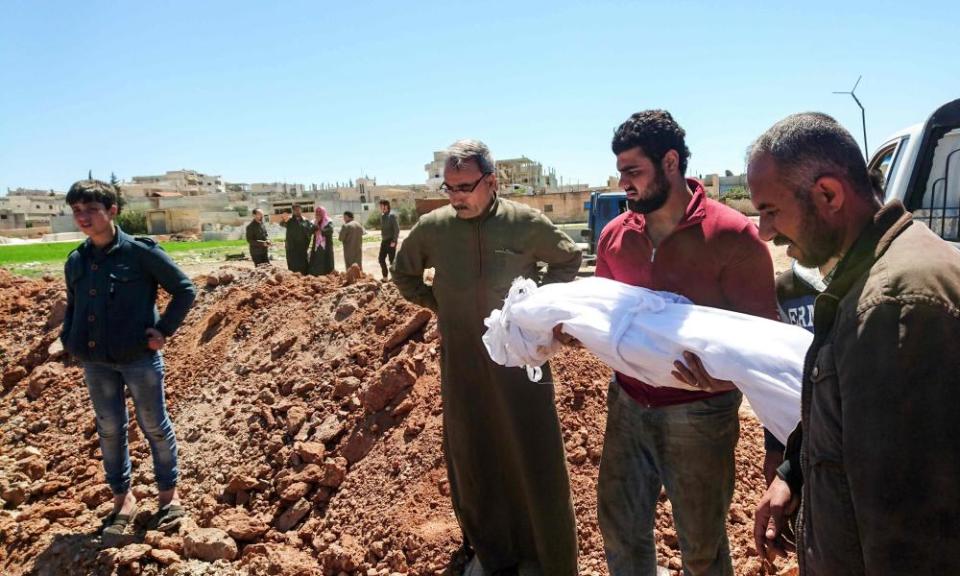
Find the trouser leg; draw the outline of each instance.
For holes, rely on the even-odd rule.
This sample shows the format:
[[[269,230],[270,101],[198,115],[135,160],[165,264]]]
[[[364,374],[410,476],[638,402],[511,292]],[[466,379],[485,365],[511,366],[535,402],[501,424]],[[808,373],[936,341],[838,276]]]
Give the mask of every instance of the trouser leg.
[[[735,449],[739,434],[738,410],[741,399],[740,393],[736,391],[699,401],[664,409],[662,447],[660,452],[661,474],[671,504],[680,546],[685,576],[733,576],[733,570],[726,530],[726,522],[735,484]]]
[[[103,461],[106,480],[114,494],[124,494],[129,490],[131,475],[131,463],[129,457],[127,431],[128,415],[125,401],[123,377],[112,365],[99,363],[84,363],[85,381],[96,417],[96,425]]]
[[[146,359],[122,367],[124,379],[133,396],[138,423],[150,445],[156,482],[160,491],[169,490],[176,486],[178,478],[178,449],[174,429],[165,402],[163,357],[160,353]]]
[[[650,433],[651,411],[637,404],[614,382],[610,387],[608,398],[608,416],[598,482],[598,517],[609,572],[613,576],[656,576],[656,552],[654,538],[654,526],[657,500],[661,485],[653,452],[645,442]]]

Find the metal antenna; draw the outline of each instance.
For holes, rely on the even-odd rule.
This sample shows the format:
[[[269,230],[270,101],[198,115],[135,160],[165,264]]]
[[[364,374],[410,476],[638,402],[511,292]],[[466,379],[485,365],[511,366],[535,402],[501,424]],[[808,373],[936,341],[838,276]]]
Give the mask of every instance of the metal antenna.
[[[860,108],[862,116],[862,122],[864,145],[864,153],[868,160],[869,158],[869,149],[867,143],[867,137],[865,123],[865,110],[862,104],[856,96],[855,91],[859,84],[862,78],[861,74],[853,87],[850,91],[834,91],[833,94],[850,94]]]

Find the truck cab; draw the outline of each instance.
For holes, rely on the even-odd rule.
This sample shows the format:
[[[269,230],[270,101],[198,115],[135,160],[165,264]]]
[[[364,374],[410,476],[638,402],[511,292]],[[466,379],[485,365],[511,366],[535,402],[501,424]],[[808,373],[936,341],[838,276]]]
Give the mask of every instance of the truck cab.
[[[588,228],[581,231],[581,235],[589,244],[588,254],[595,255],[597,241],[604,227],[611,221],[626,210],[626,194],[623,190],[616,192],[591,192],[590,200],[584,204],[588,215]]]
[[[885,201],[900,199],[916,220],[925,224],[938,235],[960,248],[960,131],[960,98],[942,106],[932,113],[926,122],[909,127],[890,136],[879,146],[868,164],[868,168],[878,170],[884,175],[885,189]]]

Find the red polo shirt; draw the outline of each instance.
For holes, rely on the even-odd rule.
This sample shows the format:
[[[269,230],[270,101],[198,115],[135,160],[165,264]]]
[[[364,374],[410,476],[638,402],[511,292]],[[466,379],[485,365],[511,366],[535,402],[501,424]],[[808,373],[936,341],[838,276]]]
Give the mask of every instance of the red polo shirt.
[[[757,228],[745,215],[707,197],[701,184],[694,179],[687,179],[693,195],[684,215],[674,230],[655,249],[647,234],[644,216],[628,210],[609,223],[603,230],[597,245],[596,276],[603,277],[654,290],[670,291],[687,297],[696,304],[724,309],[778,320],[772,259],[766,244],[759,238]],[[715,395],[667,387],[656,387],[617,372],[617,381],[638,403],[653,407],[679,404],[698,400]]]

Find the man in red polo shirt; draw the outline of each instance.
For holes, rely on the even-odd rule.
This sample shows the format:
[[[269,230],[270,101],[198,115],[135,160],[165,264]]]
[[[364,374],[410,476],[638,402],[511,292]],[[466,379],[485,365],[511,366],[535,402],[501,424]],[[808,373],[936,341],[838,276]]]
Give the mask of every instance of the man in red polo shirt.
[[[739,436],[738,410],[742,396],[730,382],[712,379],[696,356],[686,352],[675,364],[675,378],[699,389],[692,391],[670,387],[672,382],[645,383],[618,373],[609,389],[607,425],[598,486],[598,514],[609,570],[613,576],[656,575],[657,569],[653,530],[658,497],[662,486],[670,499],[686,575],[733,575],[725,524],[735,482],[734,450]],[[697,304],[778,319],[772,259],[754,224],[743,215],[707,197],[699,181],[684,178],[689,152],[684,140],[685,132],[665,110],[648,110],[633,115],[616,130],[612,145],[629,209],[606,226],[598,240],[596,275],[637,286],[682,294]]]

